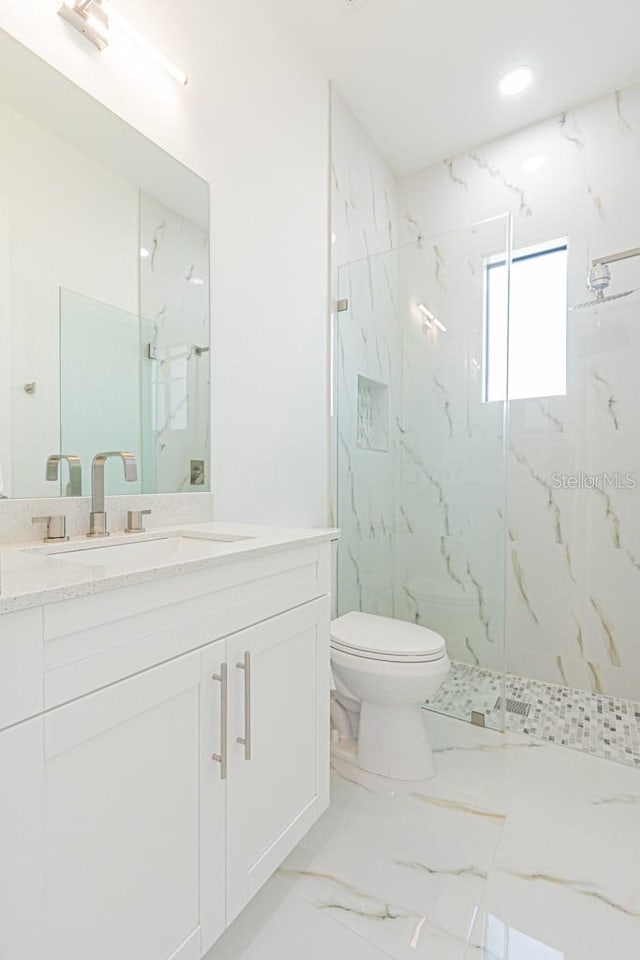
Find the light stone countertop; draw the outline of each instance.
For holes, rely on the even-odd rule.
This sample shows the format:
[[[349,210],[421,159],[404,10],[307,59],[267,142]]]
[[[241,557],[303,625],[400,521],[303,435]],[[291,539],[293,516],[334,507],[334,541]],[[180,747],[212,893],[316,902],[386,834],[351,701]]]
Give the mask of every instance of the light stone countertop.
[[[64,543],[29,543],[0,544],[0,614],[76,598],[172,576],[210,569],[237,561],[271,554],[287,549],[338,539],[340,534],[336,528],[296,529],[216,522],[163,527],[138,535],[114,534],[105,539],[89,540],[83,536],[75,537]],[[144,559],[127,558],[126,562],[87,563],[59,557],[69,552],[115,547],[120,545],[172,539],[180,536],[195,540],[215,543],[215,552],[211,556]],[[237,538],[226,542],[224,537]]]

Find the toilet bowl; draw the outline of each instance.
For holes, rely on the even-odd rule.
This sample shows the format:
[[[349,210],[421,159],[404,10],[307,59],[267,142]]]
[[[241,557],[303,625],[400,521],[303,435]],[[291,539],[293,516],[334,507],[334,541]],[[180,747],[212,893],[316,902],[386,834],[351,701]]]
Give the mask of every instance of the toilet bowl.
[[[448,675],[450,666],[444,639],[435,632],[415,624],[375,615],[353,612],[339,618],[331,624],[331,661],[336,688],[332,696],[332,753],[335,757],[352,762],[362,769],[380,776],[404,781],[423,780],[434,775],[435,769],[424,723],[423,702],[433,695]]]

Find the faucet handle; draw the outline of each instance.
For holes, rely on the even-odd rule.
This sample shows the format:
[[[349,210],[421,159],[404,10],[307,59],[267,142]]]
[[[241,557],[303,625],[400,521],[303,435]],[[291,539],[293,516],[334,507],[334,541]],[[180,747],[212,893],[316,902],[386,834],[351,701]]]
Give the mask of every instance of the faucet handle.
[[[143,517],[150,515],[152,513],[151,509],[145,509],[143,510],[129,510],[127,513],[127,525],[125,529],[125,533],[141,533],[145,531],[143,523]]]
[[[90,514],[90,528],[86,536],[91,538],[98,537],[109,537],[108,526],[107,513],[103,511],[92,511]]]
[[[46,534],[44,538],[44,542],[59,541],[66,541],[70,538],[66,534],[66,519],[65,515],[33,517],[32,524],[46,524]]]

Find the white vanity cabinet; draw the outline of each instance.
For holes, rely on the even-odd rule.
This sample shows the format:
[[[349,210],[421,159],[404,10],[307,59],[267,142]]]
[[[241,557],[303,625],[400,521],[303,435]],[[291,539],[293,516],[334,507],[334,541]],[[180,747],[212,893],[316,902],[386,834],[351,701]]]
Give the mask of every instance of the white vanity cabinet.
[[[326,543],[313,548],[317,558],[315,586],[306,583],[312,598],[205,644],[202,640],[217,633],[215,621],[183,620],[181,636],[191,636],[196,648],[113,682],[114,664],[126,662],[125,647],[132,644],[132,662],[139,666],[139,647],[154,649],[141,610],[126,615],[136,595],[132,592],[108,632],[95,618],[92,601],[103,603],[108,594],[78,601],[76,609],[50,611],[48,638],[45,607],[42,657],[33,660],[42,673],[45,710],[0,732],[0,957],[26,960],[199,960],[328,805],[329,603],[324,579]],[[91,689],[47,710],[47,664],[52,672],[68,671],[48,689],[78,691],[82,681]],[[80,628],[61,636],[50,625],[57,621]],[[172,579],[152,584],[163,587],[170,607]],[[166,657],[166,633],[161,630],[157,645]],[[238,584],[228,595],[232,607],[238,598]],[[307,576],[298,564],[297,589]],[[184,603],[185,578],[173,578],[181,590]],[[81,636],[92,656],[83,658]],[[120,591],[111,592],[114,611]]]
[[[196,937],[199,925],[199,801],[200,775],[199,738],[199,655],[193,654],[99,691],[0,734],[2,797],[0,807],[2,898],[0,902],[0,956],[20,960],[69,960],[89,957],[99,960],[127,957],[149,960],[171,956],[190,934]],[[216,816],[224,819],[224,796],[222,792]]]
[[[329,667],[327,640],[329,625],[329,598],[322,598],[240,632],[205,651],[202,656],[202,868],[202,952],[206,952],[323,812],[329,801],[328,711]],[[225,803],[224,821],[212,819],[209,811],[220,808],[221,795]],[[226,725],[224,697],[226,667]]]
[[[172,956],[182,960],[183,951],[175,952],[190,935],[195,936],[199,925],[199,726],[200,669],[198,656],[190,655],[115,685],[50,713],[44,720],[45,905],[47,948],[51,960],[135,958],[146,960]],[[220,798],[216,816],[224,817],[224,799]]]
[[[327,598],[304,606],[231,637],[227,642],[227,655],[232,676],[230,751],[227,790],[227,898],[226,921],[231,922],[309,829],[329,803],[329,705],[327,693],[330,687],[328,647],[330,605]]]

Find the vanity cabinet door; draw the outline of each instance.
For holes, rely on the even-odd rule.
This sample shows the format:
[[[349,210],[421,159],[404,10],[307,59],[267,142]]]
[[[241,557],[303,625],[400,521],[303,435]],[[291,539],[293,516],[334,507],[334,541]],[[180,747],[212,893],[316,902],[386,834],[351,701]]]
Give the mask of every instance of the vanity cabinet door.
[[[199,903],[200,694],[201,666],[198,652],[118,683],[52,712],[44,717],[44,832],[46,952],[37,960],[190,960],[200,956]]]
[[[227,638],[227,655],[230,679],[230,757],[227,787],[227,923],[231,922],[294,847],[327,806],[329,798],[329,599],[324,597]]]
[[[0,958],[9,960],[42,960],[46,957],[44,933],[44,911],[45,895],[44,872],[44,723],[41,716],[0,733]]]

